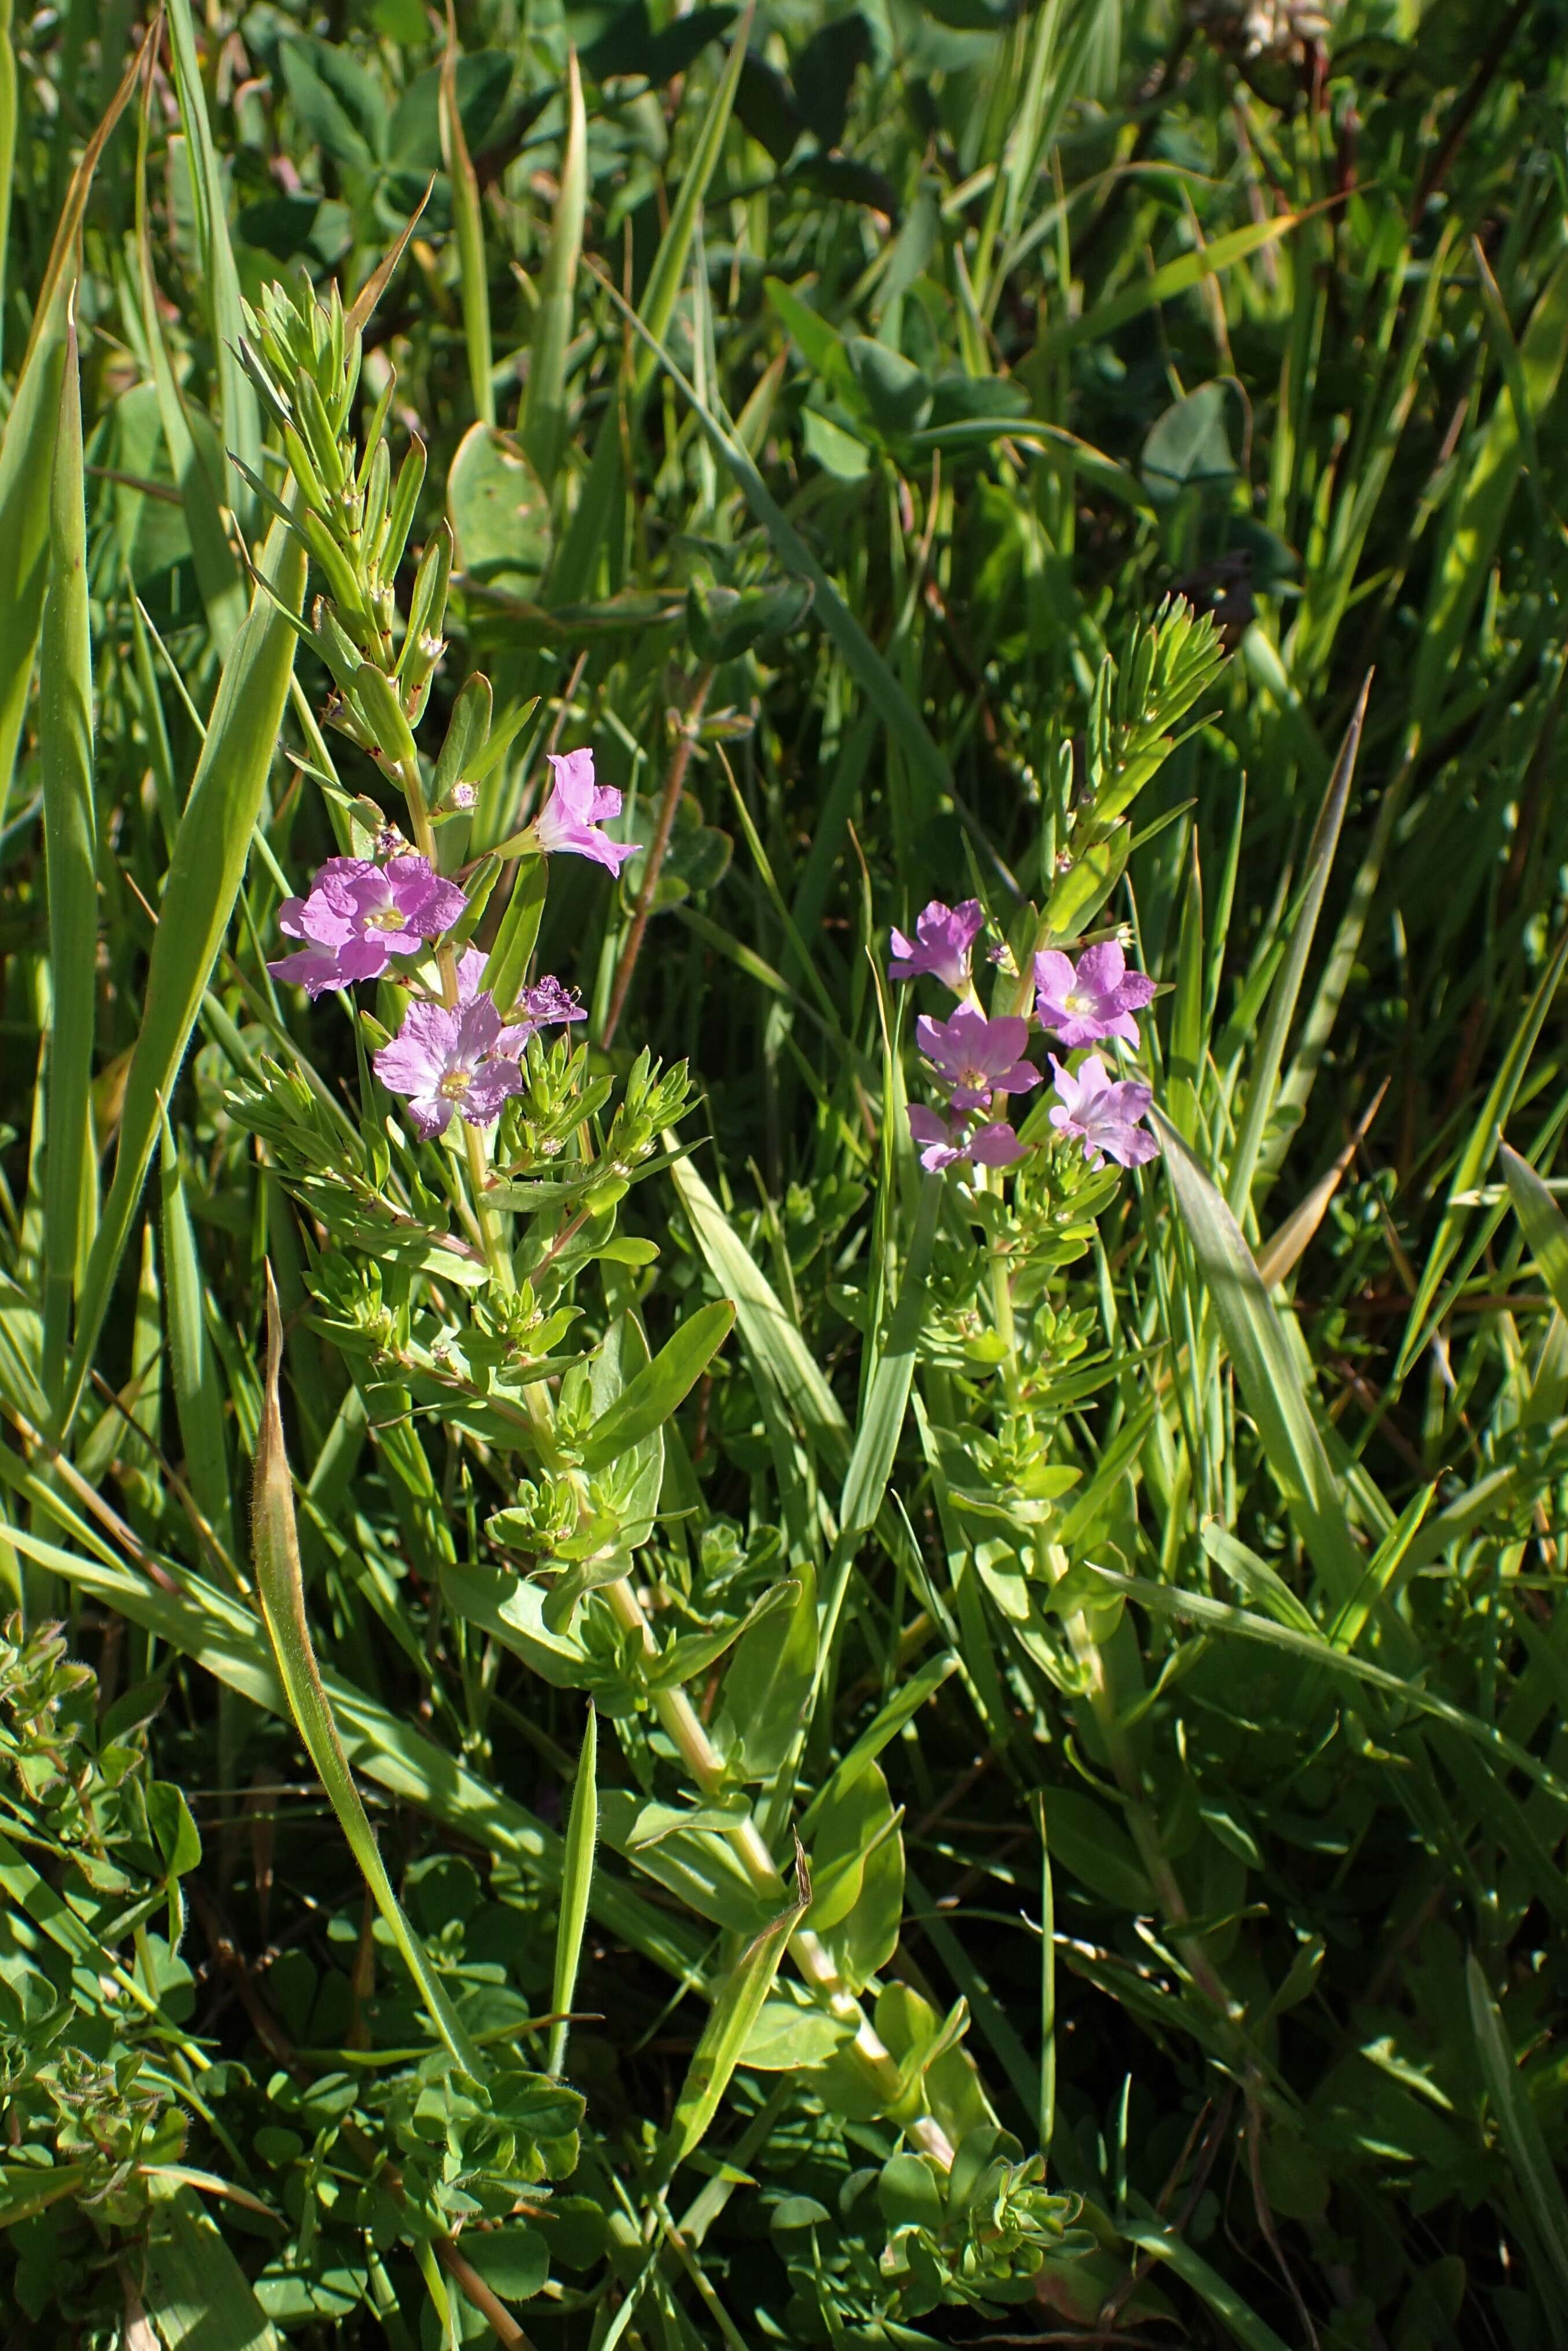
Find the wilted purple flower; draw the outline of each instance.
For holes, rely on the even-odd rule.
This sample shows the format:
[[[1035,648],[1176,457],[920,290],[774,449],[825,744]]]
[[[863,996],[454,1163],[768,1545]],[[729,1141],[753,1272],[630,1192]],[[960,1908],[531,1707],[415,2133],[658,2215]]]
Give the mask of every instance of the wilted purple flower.
[[[523,1081],[515,1058],[510,1057],[507,1040],[518,1032],[506,1029],[490,996],[479,992],[455,1008],[425,1001],[411,1004],[398,1036],[372,1056],[376,1071],[388,1090],[409,1097],[410,1113],[422,1136],[444,1134],[455,1109],[471,1126],[487,1126],[497,1119],[505,1100],[518,1090]]]
[[[1009,1015],[988,1019],[972,1005],[961,1004],[946,1022],[922,1015],[915,1027],[918,1043],[947,1084],[954,1106],[967,1110],[984,1109],[993,1091],[1011,1093],[1026,1092],[1040,1082],[1041,1073],[1021,1057],[1029,1035],[1025,1019]]]
[[[414,953],[451,926],[465,911],[466,900],[457,884],[439,878],[424,857],[406,854],[380,866],[365,860],[334,857],[319,871],[308,897],[286,899],[277,915],[280,929],[308,943],[300,952],[267,965],[274,977],[304,986],[311,997],[382,976],[392,956]]]
[[[1075,967],[1066,955],[1057,950],[1043,951],[1034,957],[1038,1018],[1069,1050],[1113,1037],[1136,1049],[1139,1040],[1134,1013],[1148,1005],[1156,991],[1154,981],[1143,974],[1127,972],[1122,946],[1113,939],[1086,948]]]
[[[554,977],[546,974],[522,990],[512,1008],[512,1024],[503,1029],[497,1050],[517,1059],[533,1033],[547,1026],[584,1020],[588,1016],[579,998]],[[469,946],[457,960],[456,970],[459,1005],[470,1004],[480,996],[487,958],[484,950]]]
[[[1020,1144],[1011,1125],[1004,1122],[987,1123],[967,1134],[963,1120],[955,1131],[937,1113],[923,1105],[909,1105],[907,1114],[911,1134],[919,1149],[920,1165],[930,1173],[938,1173],[961,1159],[983,1165],[1005,1166],[1026,1155],[1026,1146]]]
[[[453,786],[450,795],[450,804],[454,809],[461,810],[472,810],[477,802],[477,788],[473,782],[460,781]]]
[[[1091,1053],[1075,1074],[1051,1056],[1060,1103],[1051,1109],[1051,1123],[1063,1134],[1081,1141],[1089,1165],[1098,1167],[1106,1155],[1126,1168],[1147,1162],[1159,1154],[1157,1138],[1140,1125],[1153,1100],[1150,1087],[1130,1079],[1113,1082],[1102,1058]]]
[[[889,965],[889,979],[904,982],[929,973],[957,993],[968,986],[971,946],[986,921],[980,902],[971,899],[953,908],[933,899],[917,917],[914,941],[894,926],[891,934],[893,958]]]
[[[533,828],[540,849],[549,853],[567,852],[583,855],[615,872],[642,844],[612,842],[599,828],[620,814],[623,798],[617,789],[595,785],[592,750],[584,747],[563,757],[549,757],[554,784],[551,793]]]

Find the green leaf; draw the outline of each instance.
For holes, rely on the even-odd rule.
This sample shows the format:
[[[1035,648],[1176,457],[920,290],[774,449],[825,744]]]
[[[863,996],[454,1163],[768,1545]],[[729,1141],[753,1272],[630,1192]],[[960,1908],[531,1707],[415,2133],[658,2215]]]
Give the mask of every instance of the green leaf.
[[[610,1410],[595,1422],[582,1451],[582,1464],[590,1473],[603,1468],[663,1426],[698,1379],[732,1329],[736,1310],[729,1301],[719,1301],[697,1310],[650,1363],[632,1378]]]
[[[810,1700],[818,1654],[818,1619],[815,1574],[807,1562],[800,1567],[788,1621],[782,1631],[773,1623],[752,1625],[737,1646],[724,1679],[720,1726],[733,1770],[748,1782],[768,1782],[782,1768],[790,1752]]]
[[[182,1788],[169,1781],[149,1780],[146,1789],[147,1813],[167,1868],[173,1877],[183,1876],[199,1865],[202,1856],[202,1841]]]
[[[1500,1142],[1499,1148],[1507,1186],[1531,1253],[1560,1313],[1568,1316],[1568,1220],[1536,1170],[1505,1142]]]
[[[459,51],[454,10],[449,0],[446,16],[447,38],[443,54],[439,91],[439,120],[443,157],[449,183],[458,248],[460,294],[472,399],[478,421],[487,428],[495,425],[494,366],[483,219],[477,178],[467,146],[459,103],[456,73]]]
[[[289,1469],[286,1453],[278,1395],[282,1350],[281,1323],[269,1270],[267,1369],[262,1425],[253,1490],[253,1542],[257,1590],[277,1666],[297,1728],[382,1917],[443,2041],[462,2070],[476,2084],[486,2083],[490,2068],[471,2041],[394,1893],[357,1788],[316,1658],[306,1610]]]
[[[261,426],[257,394],[238,357],[245,329],[238,275],[229,234],[230,194],[214,142],[199,63],[190,0],[168,0],[169,46],[184,136],[184,150],[193,206],[200,267],[199,287],[218,386],[223,446],[231,455],[225,470],[225,503],[245,521],[251,516],[253,499],[238,467],[261,472]]]
[[[146,2244],[145,2306],[165,2351],[279,2351],[279,2338],[262,2311],[233,2252],[190,2188],[182,2188],[170,2202],[152,2207],[158,2218]]]
[[[1270,1469],[1309,1553],[1334,1600],[1343,1604],[1359,1586],[1364,1564],[1351,1529],[1293,1353],[1235,1217],[1176,1129],[1156,1109],[1150,1113],[1163,1144],[1166,1174],[1197,1258],[1245,1404],[1256,1425]]]
[[[452,461],[447,486],[447,510],[456,544],[456,559],[465,577],[529,594],[549,560],[550,543],[549,507],[538,477],[517,442],[480,420],[466,432]]]
[[[551,2029],[548,2064],[549,2073],[559,2076],[564,2069],[570,2030],[567,2015],[573,2002],[592,1885],[598,1812],[597,1757],[598,1717],[591,1703],[588,1711],[566,1834],[552,1980],[551,2009],[557,2019]]]
[[[1239,470],[1228,439],[1227,402],[1234,394],[1234,387],[1224,381],[1203,384],[1174,403],[1155,423],[1145,439],[1139,468],[1153,495],[1163,501],[1172,499],[1186,489],[1233,482]]]
[[[48,583],[43,615],[39,734],[43,789],[51,1011],[47,1049],[47,1146],[44,1182],[44,1319],[42,1374],[46,1390],[55,1397],[65,1368],[72,1301],[78,1290],[97,1217],[97,1173],[90,1093],[97,998],[98,905],[93,764],[93,673],[89,607],[79,373],[74,317],[68,326],[53,473]]]
[[[518,435],[524,452],[548,495],[559,469],[567,428],[566,370],[587,203],[587,131],[581,81],[575,50],[568,50],[567,129],[549,246],[538,285],[538,308],[535,322]]]
[[[78,1301],[76,1337],[64,1399],[68,1416],[86,1382],[158,1134],[163,1105],[168,1102],[239,892],[252,834],[279,734],[297,641],[278,604],[298,612],[305,585],[305,559],[297,541],[278,524],[270,532],[261,563],[272,590],[259,589],[224,667],[192,789],[179,825],[146,978],[141,1021],[127,1076],[113,1176]]]
[[[1470,2020],[1488,2093],[1495,2111],[1505,2150],[1522,2195],[1549,2279],[1558,2325],[1568,2320],[1568,2201],[1527,2086],[1521,2082],[1503,2020],[1492,1997],[1479,1959],[1471,1952],[1467,1963],[1466,1977]],[[1537,2283],[1545,2294],[1549,2281],[1537,2270]]]
[[[763,2010],[790,1938],[810,1907],[811,1886],[804,1858],[797,1843],[794,1896],[727,1968],[678,2096],[667,2144],[666,2161],[671,2172],[694,2152],[711,2125],[730,2079]]]

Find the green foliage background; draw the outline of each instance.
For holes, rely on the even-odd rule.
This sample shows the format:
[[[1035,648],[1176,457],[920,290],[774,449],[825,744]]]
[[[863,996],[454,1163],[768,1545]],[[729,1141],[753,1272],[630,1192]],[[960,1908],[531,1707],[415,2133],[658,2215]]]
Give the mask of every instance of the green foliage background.
[[[449,28],[413,0],[65,5],[0,22],[4,430],[0,444],[0,1574],[15,1614],[0,1661],[0,2304],[9,2344],[185,2346],[1050,2342],[1552,2350],[1568,2336],[1565,1480],[1568,1236],[1554,1191],[1563,1123],[1563,613],[1568,584],[1568,18],[1560,3],[778,0],[755,9],[467,0]],[[537,1078],[569,1170],[611,1081],[632,1101],[580,1184],[517,1189],[568,1437],[605,1478],[620,1582],[518,1580],[549,1498],[503,1373],[520,1327],[457,1311],[439,1163],[387,1136],[353,1023],[270,982],[278,911],[388,780],[327,718],[333,680],[283,616],[335,582],[268,522],[278,434],[243,353],[245,309],[279,275],[355,295],[424,206],[369,320],[353,430],[425,443],[398,600],[448,519],[455,564],[425,734],[517,717],[449,847],[479,861],[536,809],[546,749],[590,743],[649,852],[619,881],[557,860],[547,904],[513,893],[506,951],[582,988],[591,1058]],[[1166,1155],[1134,1181],[1053,1176],[1014,1211],[922,1191],[902,1131],[908,1006],[881,987],[888,925],[975,894],[1014,954],[1115,921],[1164,991],[1146,1024]],[[689,1065],[698,1101],[666,1156],[643,1050]],[[502,1372],[455,1401],[450,1348],[479,1330]],[[266,1375],[268,1267],[286,1334],[276,1437]],[[898,2078],[855,2074],[861,2018]],[[304,1648],[276,1630],[298,1570]]]

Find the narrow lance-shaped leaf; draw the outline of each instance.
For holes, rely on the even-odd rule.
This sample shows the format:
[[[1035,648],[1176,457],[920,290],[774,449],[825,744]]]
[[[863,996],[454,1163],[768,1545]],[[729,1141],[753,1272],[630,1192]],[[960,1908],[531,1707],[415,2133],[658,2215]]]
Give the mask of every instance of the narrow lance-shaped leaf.
[[[662,1426],[693,1386],[734,1326],[736,1309],[728,1300],[712,1302],[687,1320],[656,1356],[629,1381],[611,1409],[594,1424],[582,1455],[583,1467],[591,1472],[607,1466]]]
[[[1506,1183],[1521,1227],[1539,1270],[1559,1311],[1568,1317],[1568,1220],[1535,1168],[1509,1144],[1501,1143],[1499,1148]]]
[[[488,2078],[486,2062],[470,2040],[393,1891],[355,1782],[317,1663],[307,1614],[293,1502],[292,1480],[286,1452],[279,1402],[282,1332],[275,1286],[268,1267],[267,1367],[262,1425],[256,1467],[253,1503],[254,1564],[264,1621],[297,1728],[375,1902],[438,2031],[458,2065],[477,2084]]]
[[[670,2173],[696,2149],[711,2123],[775,1980],[789,1942],[811,1904],[811,1882],[803,1850],[796,1839],[795,1895],[740,1955],[724,1977],[694,2054],[675,2107],[667,2154]]]
[[[39,726],[46,850],[51,1020],[47,1051],[43,1380],[51,1400],[58,1392],[68,1344],[70,1311],[97,1208],[90,1082],[94,1039],[98,917],[93,767],[92,665],[87,574],[81,411],[75,314],[68,321],[52,480],[49,582],[45,604]]]
[[[158,1135],[163,1103],[169,1101],[240,888],[253,831],[279,733],[297,641],[286,611],[297,613],[303,595],[307,562],[297,539],[278,523],[270,533],[261,563],[271,587],[259,589],[224,667],[195,776],[179,826],[148,969],[141,1023],[127,1077],[113,1177],[78,1297],[75,1343],[65,1398],[66,1418],[74,1410],[89,1370]]]
[[[557,2020],[551,2030],[547,2069],[557,2076],[564,2070],[570,2030],[568,2012],[573,2004],[593,1874],[598,1808],[597,1760],[597,1710],[590,1703],[567,1828],[553,1975],[551,2006]]]

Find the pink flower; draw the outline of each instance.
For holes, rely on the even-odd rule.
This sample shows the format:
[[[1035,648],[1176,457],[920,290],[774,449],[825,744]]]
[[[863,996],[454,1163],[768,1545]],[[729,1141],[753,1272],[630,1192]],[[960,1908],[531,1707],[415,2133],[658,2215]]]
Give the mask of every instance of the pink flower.
[[[1153,1101],[1150,1087],[1134,1081],[1112,1081],[1101,1057],[1090,1054],[1075,1074],[1051,1056],[1059,1102],[1050,1113],[1051,1123],[1064,1134],[1081,1141],[1089,1165],[1098,1167],[1106,1155],[1125,1167],[1144,1164],[1158,1155],[1158,1140],[1140,1125]]]
[[[533,828],[539,848],[547,853],[567,852],[583,855],[615,872],[642,844],[613,842],[599,829],[602,822],[620,816],[623,796],[614,788],[595,786],[592,751],[584,747],[563,757],[550,756],[553,789]]]
[[[940,979],[956,993],[968,986],[971,946],[984,925],[984,911],[978,900],[965,901],[954,908],[933,899],[917,917],[913,942],[895,927],[891,932],[893,956],[887,971],[891,980],[906,981],[928,973]]]
[[[410,1113],[422,1136],[444,1134],[455,1108],[471,1126],[487,1126],[496,1120],[507,1097],[517,1092],[523,1082],[509,1040],[521,1032],[506,1029],[491,997],[478,992],[455,1008],[422,1001],[410,1006],[398,1036],[372,1056],[375,1070],[389,1091],[410,1097]]]
[[[1005,1016],[989,1020],[972,1005],[961,1004],[946,1022],[922,1016],[915,1025],[918,1043],[947,1084],[954,1106],[968,1111],[987,1108],[992,1092],[1024,1092],[1040,1082],[1040,1073],[1021,1056],[1028,1039],[1028,1023],[1021,1018]]]
[[[1074,1049],[1114,1036],[1135,1049],[1140,1041],[1134,1012],[1146,1007],[1155,993],[1155,983],[1144,974],[1127,972],[1123,949],[1113,939],[1085,949],[1075,967],[1066,954],[1054,950],[1040,952],[1034,958],[1038,1017],[1042,1027],[1053,1031],[1066,1049]]]
[[[452,926],[465,911],[466,900],[458,885],[438,877],[423,856],[403,855],[382,866],[356,858],[334,857],[319,871],[308,897],[286,899],[278,914],[280,929],[308,943],[301,951],[267,965],[275,977],[304,986],[311,997],[382,976],[392,956],[412,954]]]
[[[919,1149],[920,1164],[930,1173],[940,1172],[961,1159],[981,1165],[1006,1166],[1026,1155],[1026,1147],[1020,1144],[1011,1125],[1004,1122],[988,1123],[966,1134],[966,1121],[960,1121],[956,1133],[939,1114],[924,1105],[909,1105],[907,1114],[912,1136]]]

